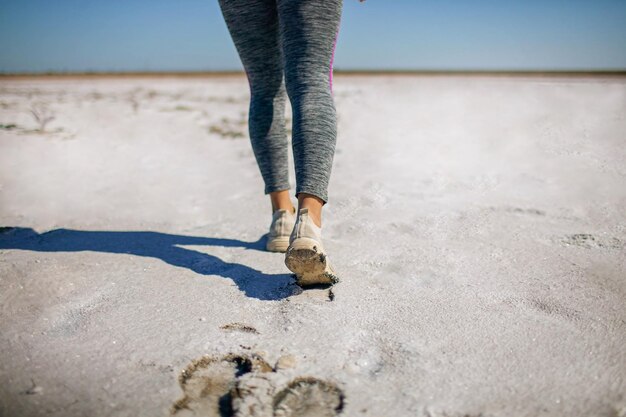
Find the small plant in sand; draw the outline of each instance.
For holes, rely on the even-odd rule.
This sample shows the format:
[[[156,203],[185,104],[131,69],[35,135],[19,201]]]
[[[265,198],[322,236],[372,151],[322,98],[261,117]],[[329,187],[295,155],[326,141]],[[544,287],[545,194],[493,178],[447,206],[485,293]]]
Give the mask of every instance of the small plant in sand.
[[[143,91],[141,87],[137,87],[127,93],[127,100],[131,106],[132,109],[134,113],[137,113],[139,109],[141,100],[140,97]]]
[[[31,106],[30,113],[34,118],[38,125],[37,132],[45,132],[47,124],[56,118],[53,113],[47,105],[43,103],[36,103]]]
[[[219,123],[214,124],[209,127],[209,132],[214,133],[219,135],[223,138],[242,138],[246,136],[247,117],[245,112],[240,113],[239,119],[232,119],[225,117],[222,118]]]
[[[203,99],[205,100],[203,101],[212,102],[230,104],[236,104],[243,103],[247,101],[247,97],[239,97],[229,96],[225,97],[215,96],[209,96]]]
[[[132,109],[134,113],[137,113],[139,108],[139,102],[138,98],[134,95],[131,95],[128,99],[128,100],[131,105]]]
[[[13,123],[9,123],[5,124],[0,123],[0,130],[10,130],[17,129],[18,126],[17,125]]]
[[[87,95],[88,98],[93,100],[94,101],[100,100],[104,98],[104,96],[102,93],[95,91],[93,91]]]

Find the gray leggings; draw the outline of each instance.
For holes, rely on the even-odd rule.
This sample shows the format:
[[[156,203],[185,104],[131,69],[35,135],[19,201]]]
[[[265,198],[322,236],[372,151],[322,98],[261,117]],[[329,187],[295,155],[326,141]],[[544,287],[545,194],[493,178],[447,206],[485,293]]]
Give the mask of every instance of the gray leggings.
[[[332,64],[342,9],[342,0],[218,0],[223,16],[247,75],[251,94],[249,113],[249,131],[252,147],[265,184],[265,194],[275,191],[291,189],[288,174],[288,141],[285,124],[285,106],[287,94],[293,110],[292,143],[296,176],[296,197],[301,193],[308,193],[319,197],[325,204],[328,200],[328,186],[336,143],[336,111],[332,94]]]

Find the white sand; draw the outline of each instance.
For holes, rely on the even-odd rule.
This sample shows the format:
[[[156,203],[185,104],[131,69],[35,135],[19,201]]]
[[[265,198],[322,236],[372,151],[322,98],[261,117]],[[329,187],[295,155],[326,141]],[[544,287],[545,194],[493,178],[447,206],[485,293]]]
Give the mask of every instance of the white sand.
[[[331,303],[325,290],[300,291],[283,263],[283,256],[262,251],[271,216],[270,207],[246,134],[247,83],[244,77],[192,79],[0,80],[0,124],[16,123],[16,129],[0,129],[0,226],[18,228],[0,232],[0,416],[166,416],[183,393],[177,379],[182,369],[200,356],[260,352],[271,365],[283,354],[295,357],[295,367],[280,371],[284,379],[310,375],[336,384],[345,394],[344,416],[626,416],[626,78],[571,78],[427,76],[336,76],[334,88],[339,119],[339,135],[324,226],[325,244],[342,280]],[[43,133],[28,131],[38,127],[28,109],[41,101],[55,117]],[[244,323],[259,333],[222,329],[228,323]]]

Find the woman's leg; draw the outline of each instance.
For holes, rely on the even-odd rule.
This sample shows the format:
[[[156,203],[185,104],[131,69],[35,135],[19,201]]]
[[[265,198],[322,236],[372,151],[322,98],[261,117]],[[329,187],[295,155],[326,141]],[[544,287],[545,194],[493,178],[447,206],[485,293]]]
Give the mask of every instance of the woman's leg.
[[[328,200],[328,186],[334,155],[336,139],[336,112],[332,95],[332,62],[342,9],[342,0],[277,0],[285,69],[285,82],[293,112],[293,128],[292,143],[297,180],[296,193],[299,203],[299,209],[285,257],[285,265],[296,274],[298,284],[302,286],[335,283],[339,280],[323,246],[321,236],[321,210]]]
[[[336,111],[332,95],[332,63],[342,12],[342,0],[277,0],[283,53],[285,64],[285,81],[293,112],[293,130],[292,143],[296,173],[296,194],[300,207],[308,207],[310,215],[317,225],[321,227],[321,207],[328,202],[328,186],[334,155],[336,140]]]
[[[290,209],[291,204],[287,193],[290,188],[288,172],[288,140],[285,128],[285,107],[286,97],[283,73],[282,50],[280,44],[278,14],[275,0],[218,0],[224,18],[247,75],[250,87],[251,98],[249,112],[249,132],[253,151],[265,184],[265,194],[270,194],[273,210],[280,208]]]

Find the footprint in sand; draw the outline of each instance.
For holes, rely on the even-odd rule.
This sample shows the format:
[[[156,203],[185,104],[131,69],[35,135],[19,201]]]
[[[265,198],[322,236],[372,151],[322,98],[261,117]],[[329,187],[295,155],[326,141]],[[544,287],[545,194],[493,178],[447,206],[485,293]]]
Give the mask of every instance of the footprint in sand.
[[[192,362],[181,374],[179,380],[184,396],[172,406],[171,414],[177,417],[198,416],[213,417],[331,417],[339,415],[344,405],[344,396],[341,390],[329,382],[310,377],[298,378],[286,384],[287,377],[281,374],[280,360],[274,368],[256,354],[251,356],[230,354],[220,358],[206,356]]]
[[[223,417],[233,415],[231,390],[235,388],[237,378],[252,371],[263,372],[272,372],[271,366],[258,356],[250,357],[232,354],[219,358],[206,356],[192,362],[180,375],[179,382],[185,395],[172,406],[171,414],[179,417],[190,416]]]
[[[314,378],[307,377],[294,380],[274,397],[274,416],[279,417],[333,417],[339,415],[343,408],[344,402],[344,397],[342,391],[334,385],[322,380]]]

